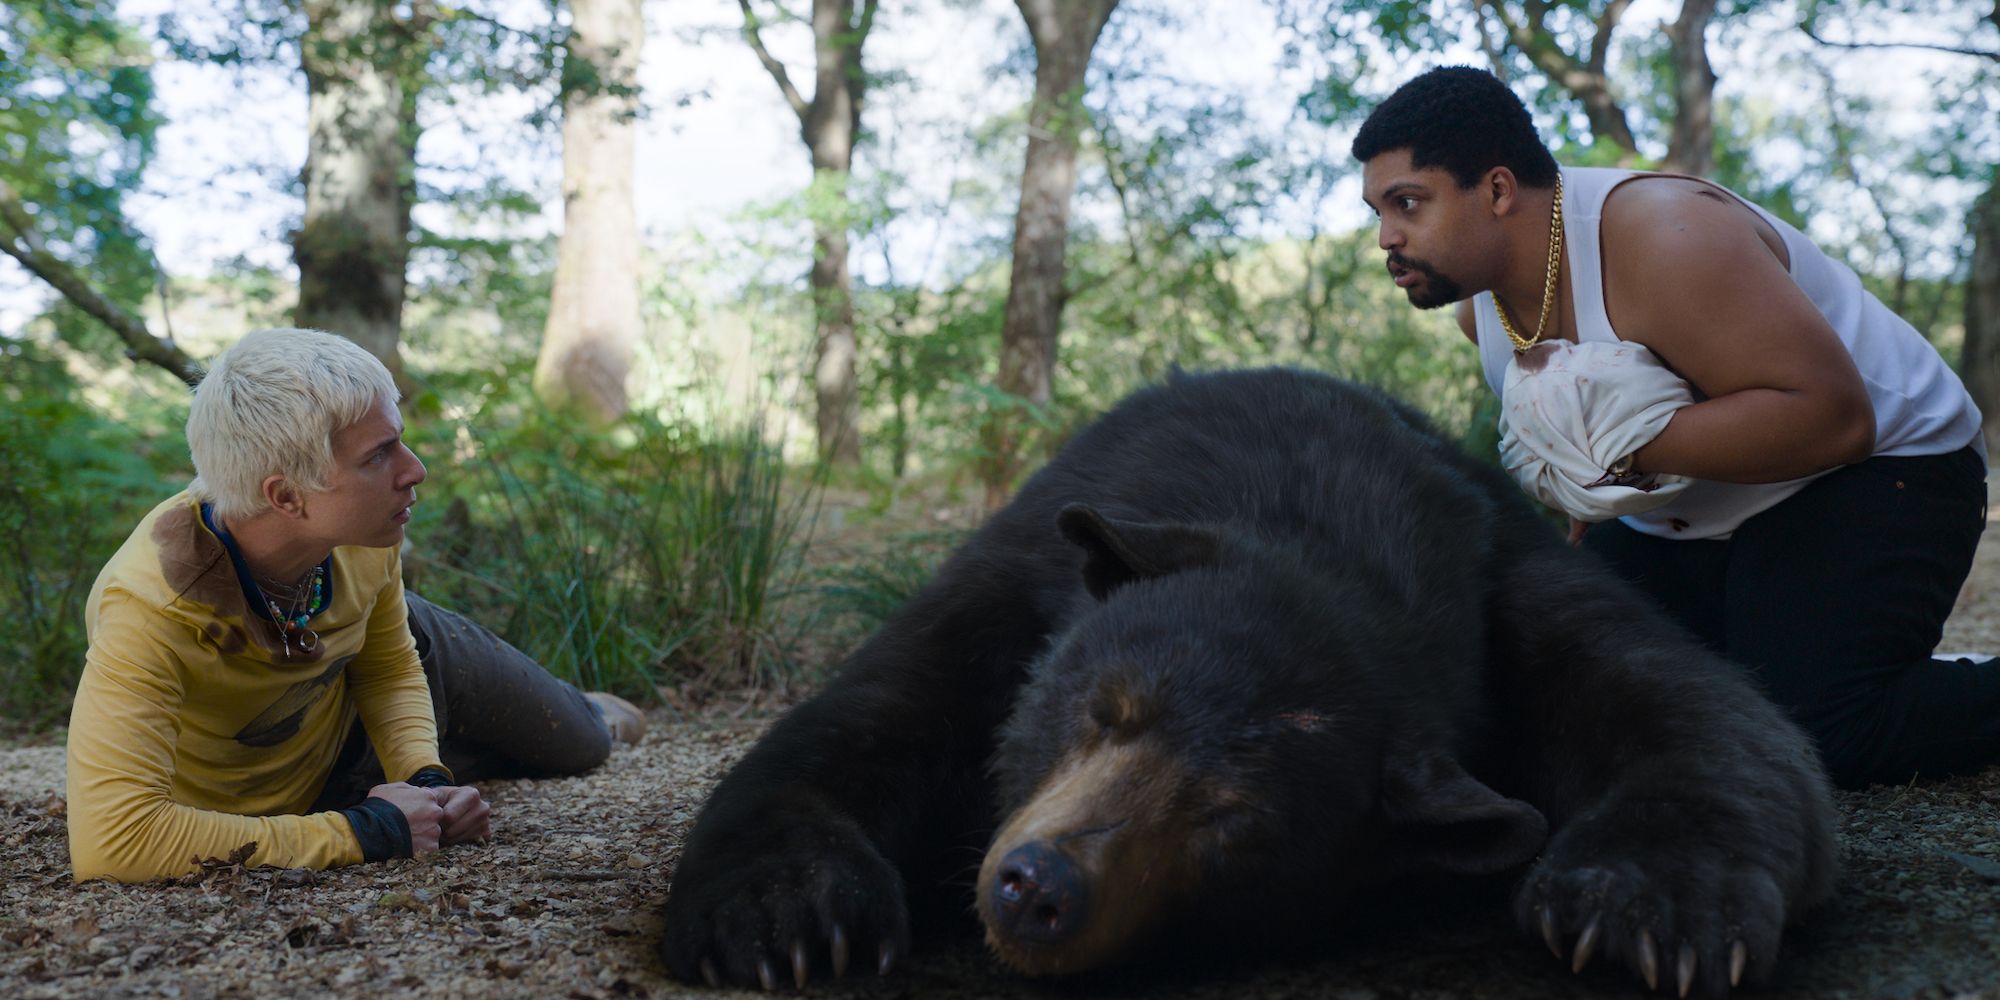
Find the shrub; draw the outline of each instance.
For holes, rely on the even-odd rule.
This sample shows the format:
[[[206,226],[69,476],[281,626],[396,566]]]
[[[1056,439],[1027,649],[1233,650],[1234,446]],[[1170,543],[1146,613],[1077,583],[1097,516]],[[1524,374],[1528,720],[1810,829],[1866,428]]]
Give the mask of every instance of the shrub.
[[[65,718],[83,662],[86,643],[83,609],[98,572],[148,510],[184,485],[189,475],[180,438],[163,428],[178,428],[183,416],[127,423],[103,417],[79,400],[80,390],[57,361],[38,352],[32,344],[16,341],[0,347],[10,374],[0,385],[0,564],[0,722],[17,731],[40,729]]]

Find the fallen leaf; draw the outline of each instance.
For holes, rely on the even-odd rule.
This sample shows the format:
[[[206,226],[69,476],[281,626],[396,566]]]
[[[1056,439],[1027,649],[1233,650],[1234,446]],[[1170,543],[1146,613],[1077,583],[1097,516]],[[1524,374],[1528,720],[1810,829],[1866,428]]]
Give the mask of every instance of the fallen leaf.
[[[55,930],[54,936],[57,940],[70,945],[83,945],[100,933],[99,923],[94,912],[84,912],[71,919],[68,923]]]

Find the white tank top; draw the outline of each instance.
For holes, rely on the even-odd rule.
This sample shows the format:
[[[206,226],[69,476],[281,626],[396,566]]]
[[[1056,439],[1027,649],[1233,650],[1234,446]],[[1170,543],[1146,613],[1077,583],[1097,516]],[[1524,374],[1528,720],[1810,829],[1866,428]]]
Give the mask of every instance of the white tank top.
[[[1784,239],[1792,278],[1820,311],[1849,350],[1864,381],[1877,418],[1875,455],[1925,455],[1950,453],[1979,439],[1982,416],[1957,376],[1921,335],[1863,288],[1853,270],[1823,252],[1796,229],[1766,211],[1728,192],[1761,216]],[[1603,168],[1563,168],[1565,236],[1579,343],[1620,340],[1608,318],[1603,295],[1600,221],[1603,204],[1614,186],[1645,173]],[[1727,538],[1743,521],[1785,500],[1815,476],[1778,483],[1741,484],[1696,480],[1672,503],[1646,513],[1622,518],[1632,528],[1651,535],[1680,539]],[[1474,297],[1475,331],[1488,383],[1498,395],[1513,351],[1500,326],[1492,293],[1483,291]]]

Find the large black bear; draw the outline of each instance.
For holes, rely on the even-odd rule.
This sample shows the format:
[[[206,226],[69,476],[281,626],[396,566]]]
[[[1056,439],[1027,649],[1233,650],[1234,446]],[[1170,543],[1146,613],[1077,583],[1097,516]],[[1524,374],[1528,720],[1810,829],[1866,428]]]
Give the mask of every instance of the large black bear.
[[[1649,982],[1715,997],[1771,974],[1784,924],[1829,893],[1835,868],[1830,792],[1812,746],[1734,667],[1709,653],[1537,516],[1502,473],[1455,448],[1414,411],[1372,390],[1305,372],[1271,370],[1176,377],[1134,395],[1071,441],[810,699],[782,718],[717,787],[685,844],[667,906],[662,958],[682,980],[749,983],[844,973],[853,952],[884,971],[909,949],[911,891],[956,885],[964,906],[969,859],[985,854],[971,891],[992,952],[1029,975],[1100,969],[1162,940],[1226,951],[1323,930],[1363,890],[1406,874],[1525,872],[1515,893],[1516,919],[1579,969],[1595,953],[1623,962]]]

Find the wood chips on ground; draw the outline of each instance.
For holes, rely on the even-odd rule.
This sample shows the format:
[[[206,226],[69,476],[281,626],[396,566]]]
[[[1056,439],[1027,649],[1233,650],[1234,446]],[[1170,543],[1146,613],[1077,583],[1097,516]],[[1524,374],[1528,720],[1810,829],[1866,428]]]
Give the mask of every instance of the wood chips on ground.
[[[662,909],[682,838],[711,785],[753,740],[763,723],[713,717],[680,722],[658,721],[642,744],[619,748],[597,772],[568,780],[499,782],[482,789],[492,804],[494,839],[426,858],[328,871],[248,870],[218,862],[175,884],[71,884],[64,824],[62,749],[58,746],[0,748],[0,997],[594,997],[703,995],[667,980],[654,952]],[[2000,998],[2000,773],[2000,767],[1967,777],[1840,795],[1845,876],[1839,896],[1789,936],[1781,982],[1760,995],[1787,998]],[[1520,998],[1640,995],[1633,980],[1603,967],[1573,977],[1538,944],[1517,933],[1497,907],[1424,916],[1331,948],[1325,962],[1232,972],[1199,982],[1112,978],[1081,992],[1153,997]],[[916,955],[888,979],[857,975],[822,994],[877,997],[1079,995],[1008,976],[969,943]],[[2000,651],[2000,544],[1990,537],[1948,630],[1947,647]]]

